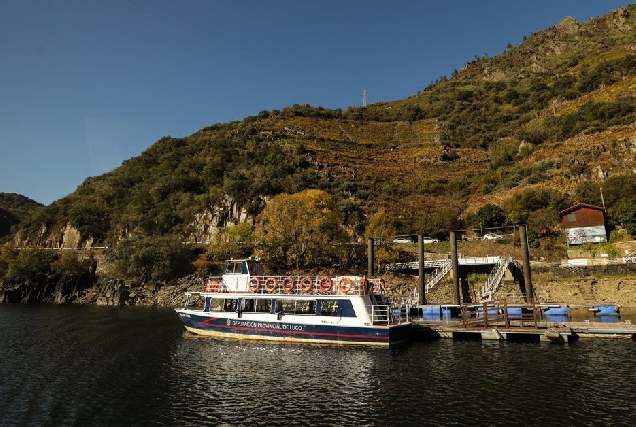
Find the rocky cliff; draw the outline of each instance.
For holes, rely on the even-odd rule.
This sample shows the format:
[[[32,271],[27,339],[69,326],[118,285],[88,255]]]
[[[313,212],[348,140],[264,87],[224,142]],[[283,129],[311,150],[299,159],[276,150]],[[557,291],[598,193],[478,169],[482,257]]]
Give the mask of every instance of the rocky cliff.
[[[178,307],[183,305],[185,291],[200,291],[204,289],[205,278],[192,275],[167,283],[150,282],[145,284],[109,278],[93,280],[87,275],[74,278],[61,278],[35,281],[26,283],[0,283],[0,302],[9,303],[62,303],[91,304],[107,306],[151,306]],[[607,304],[616,304],[623,308],[636,310],[636,264],[629,265],[579,268],[566,268],[559,266],[533,266],[533,284],[538,302],[574,305]],[[385,276],[388,293],[400,299],[410,296],[417,283],[417,277],[389,275]],[[427,296],[427,303],[446,304],[452,302],[452,283],[448,280],[435,287]],[[494,298],[500,298],[521,292],[518,282],[505,281]],[[465,293],[476,295],[481,283],[473,284],[463,283]]]

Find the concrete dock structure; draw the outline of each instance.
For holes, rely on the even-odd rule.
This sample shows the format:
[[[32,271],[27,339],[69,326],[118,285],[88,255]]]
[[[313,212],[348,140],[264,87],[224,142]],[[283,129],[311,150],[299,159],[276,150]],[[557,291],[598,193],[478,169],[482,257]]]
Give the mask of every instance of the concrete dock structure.
[[[636,339],[636,326],[629,321],[617,322],[586,321],[578,322],[545,320],[545,308],[534,304],[510,305],[504,303],[492,303],[439,306],[442,314],[438,320],[431,315],[434,311],[422,309],[423,318],[414,320],[414,339],[447,339],[481,341],[489,340],[519,342],[550,342],[567,343],[580,338]]]

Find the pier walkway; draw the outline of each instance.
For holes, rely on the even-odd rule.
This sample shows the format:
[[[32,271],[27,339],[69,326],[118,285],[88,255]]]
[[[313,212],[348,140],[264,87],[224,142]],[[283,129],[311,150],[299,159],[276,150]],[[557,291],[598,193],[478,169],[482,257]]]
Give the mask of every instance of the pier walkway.
[[[420,319],[414,319],[414,333],[416,338],[445,338],[476,341],[487,340],[504,340],[514,342],[557,342],[566,343],[578,338],[607,338],[636,339],[636,326],[629,321],[617,322],[583,321],[584,322],[552,321],[543,319],[541,307],[536,305],[504,304],[497,304],[490,303],[466,305],[450,305],[440,306],[441,313],[440,320],[433,320],[425,315]]]

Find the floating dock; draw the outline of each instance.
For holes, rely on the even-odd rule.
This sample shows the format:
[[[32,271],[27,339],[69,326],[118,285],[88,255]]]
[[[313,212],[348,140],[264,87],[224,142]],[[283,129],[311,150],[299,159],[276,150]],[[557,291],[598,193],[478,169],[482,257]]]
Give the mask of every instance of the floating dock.
[[[509,305],[505,303],[489,303],[456,306],[438,306],[441,314],[436,318],[435,306],[422,308],[422,318],[414,320],[414,339],[448,339],[478,341],[491,340],[518,342],[552,342],[567,343],[580,338],[636,339],[636,326],[629,321],[604,322],[587,320],[582,322],[567,322],[567,315],[552,321],[550,315],[546,315],[547,308],[535,305]]]

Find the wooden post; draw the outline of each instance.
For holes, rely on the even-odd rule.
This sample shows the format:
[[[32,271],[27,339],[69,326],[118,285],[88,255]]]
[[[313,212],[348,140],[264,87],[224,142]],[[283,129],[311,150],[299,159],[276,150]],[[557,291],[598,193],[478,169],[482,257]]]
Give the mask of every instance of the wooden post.
[[[374,239],[369,237],[368,242],[368,266],[367,277],[370,278],[374,277]]]
[[[533,303],[534,297],[533,287],[532,283],[531,274],[529,254],[527,236],[527,226],[522,224],[519,228],[520,241],[523,266],[524,286],[525,287],[526,301],[528,303]]]
[[[450,232],[451,256],[451,261],[454,287],[453,288],[454,304],[461,305],[460,296],[459,271],[458,263],[457,246],[456,233],[453,231]]]
[[[419,269],[419,299],[418,303],[421,305],[426,304],[426,298],[425,294],[426,290],[425,277],[425,263],[424,248],[423,235],[419,234],[418,237],[418,247]]]

